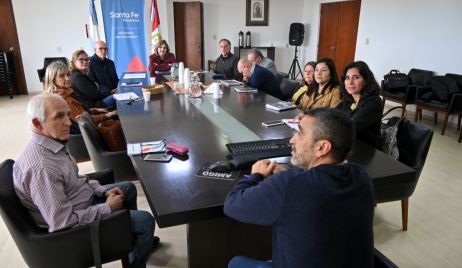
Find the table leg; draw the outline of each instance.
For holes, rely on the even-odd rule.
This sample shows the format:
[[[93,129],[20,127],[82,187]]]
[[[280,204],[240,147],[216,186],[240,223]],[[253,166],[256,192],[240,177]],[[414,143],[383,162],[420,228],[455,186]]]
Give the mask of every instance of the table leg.
[[[187,231],[189,268],[203,267],[208,267],[225,268],[230,259],[237,255],[242,255],[259,259],[266,260],[271,259],[272,242],[271,233],[271,227],[267,227],[241,223],[226,217],[189,223]]]

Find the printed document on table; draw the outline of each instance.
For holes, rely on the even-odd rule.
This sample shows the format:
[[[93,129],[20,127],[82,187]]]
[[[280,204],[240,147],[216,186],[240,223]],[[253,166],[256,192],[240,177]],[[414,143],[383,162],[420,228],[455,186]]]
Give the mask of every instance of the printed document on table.
[[[136,93],[132,92],[129,92],[125,93],[113,94],[113,97],[117,100],[121,101],[125,100],[136,99],[140,98]]]
[[[142,72],[143,73],[126,73],[123,77],[122,79],[145,79],[146,77],[146,73]]]
[[[127,155],[131,156],[134,155],[144,154],[153,153],[158,153],[165,152],[165,147],[164,140],[159,140],[155,141],[138,143],[128,143],[127,146]]]

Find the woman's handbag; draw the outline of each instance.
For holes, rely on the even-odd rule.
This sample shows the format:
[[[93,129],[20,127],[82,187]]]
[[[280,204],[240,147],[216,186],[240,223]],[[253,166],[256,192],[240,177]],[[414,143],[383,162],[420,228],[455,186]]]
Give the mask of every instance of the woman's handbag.
[[[110,151],[121,151],[126,149],[126,144],[123,135],[121,124],[119,120],[113,120],[109,119],[100,123],[97,128],[103,139],[106,145]]]
[[[410,84],[409,82],[409,78],[407,74],[401,73],[397,70],[391,70],[389,73],[384,76],[384,86],[388,89],[404,89]]]

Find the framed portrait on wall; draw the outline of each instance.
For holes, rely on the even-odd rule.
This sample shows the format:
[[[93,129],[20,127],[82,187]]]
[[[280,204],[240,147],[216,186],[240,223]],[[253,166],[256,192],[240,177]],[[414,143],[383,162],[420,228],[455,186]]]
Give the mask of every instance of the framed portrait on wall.
[[[269,0],[246,0],[246,26],[268,26],[268,15],[269,3],[268,5]]]

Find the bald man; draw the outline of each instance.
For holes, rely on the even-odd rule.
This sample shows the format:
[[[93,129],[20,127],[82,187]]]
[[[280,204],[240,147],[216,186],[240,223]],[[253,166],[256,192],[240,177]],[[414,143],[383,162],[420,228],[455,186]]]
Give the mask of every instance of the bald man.
[[[273,96],[279,99],[283,100],[285,99],[279,86],[279,84],[275,76],[269,70],[265,68],[255,64],[247,59],[241,59],[238,63],[238,71],[242,74],[243,78],[243,82],[249,85],[249,86],[257,88],[257,89]]]
[[[113,93],[116,91],[118,85],[119,79],[116,70],[115,65],[113,61],[107,58],[108,50],[107,46],[105,42],[100,40],[95,43],[95,54],[90,58],[89,71],[89,77],[96,82],[99,86],[107,89]]]

